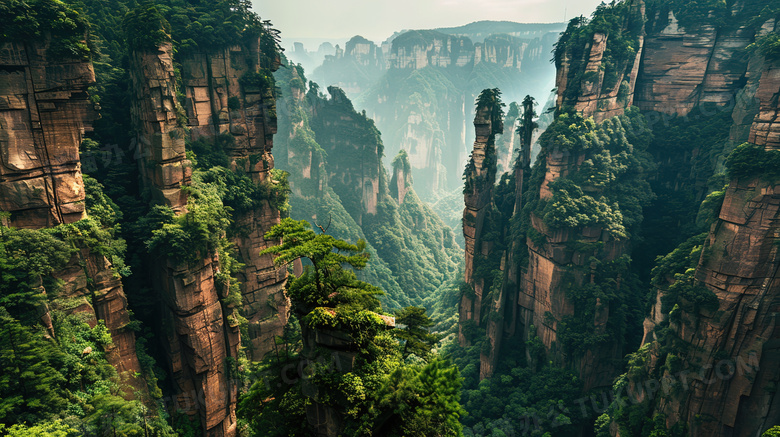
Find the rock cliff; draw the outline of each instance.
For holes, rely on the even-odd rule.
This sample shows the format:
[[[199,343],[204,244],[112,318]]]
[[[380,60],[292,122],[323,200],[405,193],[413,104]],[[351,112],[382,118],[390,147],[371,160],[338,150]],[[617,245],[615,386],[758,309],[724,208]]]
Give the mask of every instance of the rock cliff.
[[[191,140],[216,144],[212,147],[224,147],[216,140],[222,135],[228,134],[231,140],[224,146],[231,170],[248,175],[254,184],[271,184],[273,135],[276,131],[275,101],[271,90],[241,79],[277,68],[279,59],[272,59],[269,65],[260,65],[259,43],[237,46],[209,53],[190,53],[181,59],[181,85],[175,78],[170,43],[164,43],[155,51],[136,50],[133,54],[131,74],[136,97],[132,111],[143,158],[139,161],[143,182],[153,192],[152,201],[170,206],[178,215],[187,214],[187,188],[192,178],[192,164],[186,157],[186,143]],[[200,253],[200,261],[194,263],[162,257],[150,265],[152,283],[162,298],[162,330],[165,334],[166,357],[174,380],[175,406],[198,419],[206,435],[231,436],[236,434],[235,410],[238,391],[229,363],[237,363],[242,339],[238,320],[226,300],[230,287],[217,277],[224,267],[216,253]],[[275,243],[264,240],[265,233],[280,220],[280,211],[264,198],[259,207],[236,213],[233,218],[235,229],[232,239],[243,267],[236,273],[242,298],[239,313],[247,320],[246,343],[249,356],[258,361],[273,349],[275,336],[280,335],[288,317],[289,302],[283,291],[287,270],[273,266],[272,255],[260,256],[259,251]],[[178,86],[183,85],[184,107],[177,98]]]
[[[644,402],[651,404],[653,414],[662,414],[669,429],[687,423],[691,436],[755,436],[774,425],[778,413],[776,392],[772,389],[780,374],[772,363],[778,358],[776,319],[775,312],[780,294],[777,247],[780,206],[776,179],[761,173],[734,177],[733,172],[719,213],[700,249],[702,254],[694,260],[697,264],[690,280],[711,297],[713,303],[707,308],[694,304],[690,293],[674,301],[676,291],[685,285],[686,277],[676,275],[670,286],[658,291],[657,304],[645,324],[644,373],[683,390],[665,389]],[[750,77],[745,87],[755,99],[746,99],[735,107],[735,114],[747,111],[745,104],[755,104],[757,111],[747,139],[743,130],[733,128],[731,141],[740,142],[746,140],[768,151],[776,150],[772,137],[778,126],[775,120],[778,92],[777,61],[754,56],[749,69],[757,73]],[[635,377],[630,379],[634,387],[644,383]]]
[[[240,85],[241,78],[250,73],[260,48],[255,46],[234,46],[215,53],[197,53],[182,59],[182,82],[185,89],[185,107],[193,139],[207,138],[213,141],[221,134],[230,133],[235,141],[229,143],[227,151],[232,169],[247,173],[257,185],[272,182],[271,171],[274,167],[273,137],[276,132],[276,105],[272,90]],[[259,256],[259,251],[277,243],[265,240],[264,236],[280,219],[280,212],[266,200],[261,207],[234,216],[236,226],[243,230],[232,239],[239,252],[239,259],[245,266],[238,275],[243,299],[242,315],[248,320],[249,357],[259,361],[274,348],[274,337],[281,335],[288,318],[289,303],[283,289],[287,276],[286,269],[274,267],[272,255]],[[277,58],[260,67],[272,71],[279,67]]]
[[[86,90],[95,82],[92,62],[79,57],[56,57],[51,55],[52,37],[39,41],[7,42],[0,46],[0,160],[0,211],[11,213],[5,226],[35,229],[54,227],[58,225],[74,223],[87,217],[85,206],[85,186],[82,178],[79,148],[85,133],[89,131],[97,114]],[[129,328],[130,314],[122,284],[110,261],[84,244],[79,244],[79,249],[63,269],[53,272],[52,276],[63,282],[61,292],[49,297],[50,302],[42,316],[44,324],[53,334],[48,306],[70,314],[82,313],[92,328],[100,320],[104,321],[113,341],[106,351],[108,360],[117,370],[125,383],[130,383],[137,390],[146,391],[146,383],[135,375],[142,373],[136,352],[135,333]]]
[[[526,344],[526,359],[533,369],[548,362],[571,369],[581,380],[585,389],[614,387],[615,400],[606,411],[614,423],[596,431],[626,436],[654,430],[676,432],[687,429],[691,436],[758,436],[777,421],[775,385],[780,376],[771,362],[777,359],[776,337],[778,208],[777,173],[765,167],[778,148],[777,102],[780,85],[776,56],[765,48],[765,36],[775,31],[775,18],[759,14],[761,2],[683,5],[662,1],[627,1],[599,7],[592,20],[574,19],[556,47],[558,102],[556,120],[540,140],[542,152],[526,185],[530,191],[513,198],[523,206],[508,223],[500,214],[488,218],[485,223],[514,226],[510,241],[522,241],[513,261],[501,244],[482,251],[481,263],[490,267],[489,288],[473,280],[468,267],[480,254],[480,247],[470,248],[469,240],[480,234],[476,213],[463,218],[467,244],[467,282],[474,288],[465,290],[460,305],[461,344],[475,339],[469,319],[486,331],[479,372],[481,379],[493,375],[504,339],[520,336]],[[632,331],[641,329],[630,319],[642,312],[640,278],[649,276],[654,263],[633,252],[640,233],[655,239],[661,223],[669,223],[685,237],[707,230],[658,260],[651,284],[659,288],[645,324],[643,347],[629,357],[625,376],[621,357],[639,341]],[[503,180],[492,189],[494,215],[507,201]],[[583,215],[588,198],[604,206]],[[627,389],[632,406],[616,397]],[[655,200],[649,183],[662,199],[641,211]],[[678,205],[681,199],[693,203],[692,207]],[[617,187],[637,187],[631,194]],[[474,209],[466,196],[466,211]],[[617,170],[626,163],[634,170]],[[653,220],[644,226],[645,213]],[[492,300],[484,302],[487,288]]]

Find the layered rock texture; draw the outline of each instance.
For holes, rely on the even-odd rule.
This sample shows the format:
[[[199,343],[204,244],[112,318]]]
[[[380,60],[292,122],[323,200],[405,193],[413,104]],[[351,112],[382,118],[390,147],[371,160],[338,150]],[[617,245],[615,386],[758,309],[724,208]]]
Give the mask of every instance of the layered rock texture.
[[[461,344],[466,344],[467,340],[463,333],[463,324],[470,320],[479,324],[481,320],[482,300],[485,290],[484,278],[474,278],[475,256],[486,256],[491,249],[490,244],[483,244],[482,237],[486,216],[491,206],[492,196],[496,173],[495,135],[504,131],[501,121],[495,124],[491,116],[492,107],[485,105],[478,105],[474,125],[477,133],[470,161],[466,170],[464,196],[465,207],[463,217],[463,229],[465,240],[465,281],[473,290],[473,294],[469,293],[462,296],[459,308],[461,331],[459,337]]]
[[[0,171],[0,210],[13,213],[9,224],[18,227],[39,228],[77,221],[85,217],[84,192],[78,151],[84,133],[90,130],[96,114],[86,92],[87,88],[95,82],[94,72],[90,62],[78,59],[54,60],[47,56],[50,41],[28,43],[6,42],[0,48],[0,129],[0,145],[2,164]]]
[[[661,311],[662,301],[672,292],[665,290],[658,291],[658,303],[645,324],[646,372],[674,386],[681,386],[682,390],[664,390],[653,404],[654,414],[665,414],[667,427],[688,423],[691,436],[748,436],[757,435],[774,425],[778,416],[777,395],[773,387],[780,378],[780,373],[774,364],[778,358],[776,309],[780,300],[780,287],[778,250],[780,210],[777,181],[770,176],[759,174],[732,179],[724,195],[722,207],[705,241],[693,276],[696,284],[705,287],[718,303],[707,309],[692,307],[686,299],[672,312]],[[745,99],[758,110],[747,138],[744,131],[733,129],[731,141],[738,142],[746,140],[767,150],[776,150],[772,138],[779,126],[774,122],[780,85],[776,73],[779,62],[754,56],[750,67],[763,64],[749,80],[745,90],[753,90],[755,99]],[[680,361],[673,367],[662,367],[674,354]],[[673,344],[662,330],[666,326],[676,340]],[[748,110],[738,103],[734,114]],[[689,374],[689,378],[682,384],[678,379]]]
[[[164,43],[155,51],[137,51],[133,53],[132,77],[136,97],[133,114],[143,158],[139,161],[143,182],[154,193],[151,201],[169,206],[178,214],[187,214],[187,185],[191,184],[192,164],[186,157],[186,126],[192,139],[216,143],[220,135],[229,134],[231,139],[225,147],[232,170],[247,173],[255,184],[271,183],[273,135],[276,131],[275,102],[271,91],[249,84],[242,86],[238,80],[260,68],[275,69],[277,65],[258,66],[259,45],[230,47],[216,52],[190,54],[181,60],[184,108],[176,98],[178,85],[174,75],[170,43]],[[175,405],[199,421],[205,434],[211,436],[231,436],[236,434],[236,416],[237,386],[230,373],[230,362],[237,363],[241,341],[239,323],[231,306],[222,301],[229,295],[229,286],[216,278],[222,267],[217,253],[201,253],[200,261],[193,263],[162,257],[150,266],[153,286],[162,297],[162,330],[165,334],[164,344],[176,396]],[[248,320],[248,354],[257,361],[273,349],[275,336],[280,335],[287,321],[289,304],[283,290],[287,275],[286,269],[274,267],[272,256],[259,256],[260,251],[275,243],[264,239],[265,233],[280,220],[280,212],[265,199],[260,207],[235,215],[234,220],[238,231],[233,240],[244,268],[238,273],[243,305],[238,311]]]
[[[0,46],[0,186],[0,211],[11,213],[4,226],[35,229],[48,228],[76,222],[87,217],[85,206],[85,186],[82,178],[79,148],[85,133],[89,131],[97,114],[86,90],[96,81],[91,61],[78,58],[56,58],[50,55],[51,37],[40,41],[6,42]],[[51,273],[54,278],[62,281],[62,287],[56,295],[49,296],[49,305],[42,311],[42,323],[54,335],[49,307],[71,314],[81,314],[93,328],[99,320],[104,321],[113,341],[106,351],[108,360],[117,370],[125,382],[142,391],[146,391],[146,382],[134,376],[142,371],[136,354],[135,333],[129,328],[130,318],[125,294],[118,275],[108,259],[82,245],[63,269]]]
[[[240,85],[239,80],[252,71],[253,57],[257,59],[258,47],[234,46],[215,53],[201,53],[189,56],[182,61],[182,79],[186,95],[185,106],[193,139],[208,138],[213,140],[220,134],[231,134],[234,140],[228,144],[226,152],[231,158],[231,168],[247,173],[256,184],[271,183],[271,171],[274,167],[274,158],[271,152],[276,131],[275,101],[272,90]],[[243,231],[233,239],[245,268],[239,275],[243,303],[242,314],[249,321],[250,358],[260,360],[274,348],[274,337],[281,335],[288,318],[289,302],[283,290],[287,275],[285,268],[274,266],[272,255],[259,256],[259,252],[277,242],[265,240],[264,236],[280,219],[280,212],[266,200],[262,207],[235,216],[236,226]],[[265,68],[276,69],[278,60]],[[230,104],[231,97],[239,100],[238,105]]]

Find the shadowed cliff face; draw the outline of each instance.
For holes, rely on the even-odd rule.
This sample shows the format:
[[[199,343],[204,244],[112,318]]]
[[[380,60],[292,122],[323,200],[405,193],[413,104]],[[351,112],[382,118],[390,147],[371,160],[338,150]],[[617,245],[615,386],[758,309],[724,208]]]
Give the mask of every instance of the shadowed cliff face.
[[[724,194],[719,214],[702,245],[695,270],[691,270],[695,282],[710,292],[715,302],[707,309],[695,307],[685,298],[678,300],[674,310],[669,312],[667,307],[683,278],[676,276],[669,286],[659,290],[657,304],[645,324],[644,373],[652,377],[678,386],[681,375],[689,375],[682,390],[662,390],[656,398],[648,400],[656,414],[665,414],[667,427],[688,423],[691,436],[756,436],[773,425],[777,414],[777,395],[773,388],[780,375],[775,363],[780,355],[775,344],[778,337],[776,310],[780,300],[780,284],[778,276],[778,221],[780,217],[780,199],[776,179],[757,174],[732,177]],[[778,62],[755,55],[750,62],[751,75],[745,88],[749,95],[735,106],[734,114],[757,111],[748,133],[742,129],[732,129],[731,142],[748,141],[768,151],[776,150],[774,139],[780,126],[775,121],[778,93]],[[643,381],[631,377],[632,386],[642,385]],[[668,366],[669,360],[676,360],[674,366]]]

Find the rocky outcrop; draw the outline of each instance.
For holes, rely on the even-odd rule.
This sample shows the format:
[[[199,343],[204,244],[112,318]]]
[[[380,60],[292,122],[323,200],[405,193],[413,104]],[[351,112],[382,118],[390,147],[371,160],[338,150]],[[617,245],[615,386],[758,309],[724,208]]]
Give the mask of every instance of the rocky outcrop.
[[[362,226],[364,215],[377,213],[377,206],[387,192],[386,181],[381,174],[384,170],[381,162],[384,152],[384,148],[379,132],[374,125],[373,121],[362,114],[356,112],[351,102],[340,88],[329,87],[330,99],[324,101],[316,110],[316,116],[312,122],[312,127],[317,137],[317,142],[328,155],[328,183],[339,196],[346,209],[358,224]]]
[[[0,164],[0,210],[12,213],[9,224],[16,227],[31,228],[51,227],[63,223],[72,223],[85,217],[84,193],[79,156],[79,147],[85,132],[91,130],[91,124],[97,115],[88,99],[87,88],[96,81],[91,62],[78,59],[50,59],[46,54],[51,41],[27,42],[6,42],[0,46]]]
[[[185,106],[192,137],[214,140],[221,134],[230,134],[233,141],[226,143],[232,169],[247,173],[256,184],[272,183],[271,171],[274,167],[273,137],[276,132],[276,105],[272,89],[241,85],[241,78],[253,73],[259,47],[234,46],[215,52],[189,55],[182,60],[182,80],[185,96]],[[262,208],[234,215],[236,226],[243,230],[232,239],[240,255],[240,260],[245,266],[238,275],[241,286],[243,306],[241,313],[248,321],[248,355],[255,360],[260,360],[273,349],[275,336],[281,336],[288,319],[289,301],[283,291],[287,276],[285,268],[274,266],[272,255],[259,256],[259,252],[278,242],[265,240],[264,236],[280,219],[280,212],[264,200]],[[276,70],[279,60],[275,59],[272,64],[260,66],[269,70]]]
[[[166,333],[162,342],[172,378],[171,384],[175,395],[174,407],[196,420],[201,426],[205,435],[217,437],[236,435],[235,405],[237,396],[237,387],[228,374],[227,358],[237,359],[240,340],[238,326],[229,326],[219,298],[227,296],[227,290],[218,288],[214,275],[219,266],[216,254],[200,254],[202,259],[195,263],[184,263],[162,257],[149,264],[152,283],[161,298],[162,332]],[[185,157],[185,132],[183,126],[186,117],[176,98],[177,85],[174,74],[171,43],[162,43],[156,51],[136,51],[131,54],[131,74],[135,96],[132,112],[142,158],[139,162],[143,184],[153,193],[152,201],[170,206],[178,215],[186,213],[187,195],[183,188],[191,183],[191,162]]]
[[[717,298],[717,308],[701,309],[682,306],[676,319],[660,311],[662,291],[658,293],[658,305],[646,322],[645,342],[653,355],[647,366],[647,371],[673,381],[691,373],[682,391],[664,391],[655,404],[654,412],[666,414],[668,428],[680,422],[689,424],[691,436],[755,436],[771,427],[780,412],[777,408],[778,394],[772,387],[780,380],[780,372],[773,363],[780,357],[776,313],[780,300],[780,260],[777,243],[780,239],[780,187],[771,179],[757,177],[730,181],[718,218],[707,237],[694,278]],[[777,113],[778,64],[755,56],[749,69],[754,72],[745,87],[756,100],[758,110],[750,131],[749,142],[762,146],[767,150],[776,150],[776,133],[780,126],[773,117]],[[668,352],[655,334],[656,327],[666,322],[679,340],[674,352],[683,362],[674,371],[661,367]],[[753,103],[752,98],[738,100],[735,115],[751,111],[739,102]],[[732,142],[745,141],[743,129],[732,129]]]
[[[184,113],[176,98],[176,82],[173,63],[173,48],[171,42],[165,42],[155,51],[136,51],[131,54],[131,65],[130,72],[134,96],[131,113],[136,131],[136,144],[140,157],[138,161],[143,186],[151,192],[153,202],[169,206],[177,213],[186,212],[187,195],[180,188],[190,184],[192,172],[191,163],[185,156],[185,146]]]
[[[119,275],[104,256],[92,252],[87,248],[83,248],[74,254],[70,261],[63,269],[53,273],[53,277],[63,282],[55,301],[50,304],[49,308],[60,310],[70,314],[78,314],[93,328],[101,319],[111,335],[112,343],[106,348],[106,358],[115,367],[123,382],[131,385],[135,391],[146,392],[146,383],[140,376],[142,369],[136,354],[135,332],[127,326],[131,323],[127,301]],[[126,393],[132,397],[134,393]]]
[[[645,44],[644,18],[646,13],[644,0],[632,0],[617,6],[625,9],[621,27],[607,34],[604,30],[594,31],[591,38],[584,47],[571,47],[566,45],[580,24],[570,26],[561,41],[562,45],[556,49],[556,84],[558,91],[557,107],[570,106],[586,117],[593,116],[597,122],[623,114],[634,102],[635,88]],[[628,39],[633,46],[620,58],[614,53],[619,49],[611,47],[625,44]],[[577,53],[582,53],[581,58],[577,58]]]
[[[407,194],[412,188],[412,183],[411,166],[408,159],[408,156],[405,151],[401,151],[394,159],[393,164],[393,175],[390,184],[390,193],[399,205],[402,205]]]
[[[496,160],[495,139],[496,135],[503,132],[503,122],[494,120],[491,116],[492,107],[485,105],[478,105],[474,122],[476,136],[470,161],[466,169],[464,195],[463,231],[465,239],[465,281],[471,289],[462,295],[459,307],[459,341],[463,346],[469,342],[464,333],[464,326],[468,321],[480,325],[483,302],[483,297],[486,293],[484,277],[474,278],[476,258],[487,256],[491,249],[490,245],[482,243],[482,235],[486,216],[492,206],[493,187],[496,175]]]
[[[152,201],[171,206],[178,215],[186,213],[187,197],[185,187],[191,183],[191,163],[186,158],[185,136],[194,140],[213,142],[226,150],[231,170],[247,174],[255,184],[273,184],[271,172],[275,164],[271,152],[276,126],[275,102],[272,88],[262,86],[262,80],[250,80],[253,76],[267,74],[278,67],[279,59],[260,56],[259,42],[236,46],[205,53],[189,53],[181,59],[183,107],[177,99],[177,83],[174,73],[170,43],[163,43],[157,51],[134,51],[131,72],[136,99],[132,111],[143,159],[139,160],[143,182],[153,193]],[[206,436],[235,436],[237,389],[231,363],[237,363],[241,340],[235,309],[221,300],[228,297],[229,285],[216,278],[221,266],[216,253],[200,253],[202,259],[194,264],[162,258],[150,265],[152,282],[162,298],[162,330],[165,334],[164,346],[173,378],[174,406],[199,421]],[[240,283],[242,306],[236,309],[248,322],[247,352],[252,359],[260,360],[273,349],[275,337],[281,335],[288,318],[289,301],[283,291],[287,276],[286,269],[274,266],[272,255],[259,255],[262,250],[277,243],[263,237],[280,219],[280,212],[266,198],[259,208],[237,212],[233,218],[236,231],[233,240],[243,267],[236,275]]]
[[[711,24],[705,23],[684,27],[680,24],[672,11],[665,15],[660,11],[649,11],[648,16],[651,21],[643,56],[643,69],[638,79],[635,103],[641,110],[685,115],[695,107],[707,102],[723,105],[732,102],[736,93],[743,85],[742,79],[746,70],[744,50],[753,40],[755,32],[748,24],[717,28]],[[732,15],[737,18],[745,4],[737,1],[733,6]]]
[[[348,329],[339,329],[309,326],[301,325],[303,349],[300,354],[304,357],[307,368],[303,371],[308,371],[309,366],[319,365],[330,373],[348,374],[354,371],[359,355],[359,343]],[[343,435],[343,406],[329,397],[329,393],[321,393],[321,388],[317,386],[313,378],[303,378],[302,383],[302,394],[311,400],[306,404],[306,418],[313,435],[320,437],[337,437]],[[395,328],[395,318],[375,314],[384,324],[383,329],[388,330]],[[337,310],[331,309],[325,309],[327,313],[335,316]]]

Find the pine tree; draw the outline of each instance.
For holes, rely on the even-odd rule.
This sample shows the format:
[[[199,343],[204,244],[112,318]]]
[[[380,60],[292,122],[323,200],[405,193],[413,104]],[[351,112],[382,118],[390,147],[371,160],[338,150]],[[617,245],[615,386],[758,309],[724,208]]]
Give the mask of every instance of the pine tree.
[[[62,354],[54,344],[41,338],[13,318],[4,307],[0,307],[0,421],[8,423],[36,422],[63,409],[67,404],[62,387],[66,381],[60,372],[52,365],[50,360],[56,359]]]
[[[403,357],[405,358],[412,354],[422,358],[427,358],[430,354],[432,349],[439,340],[437,335],[429,333],[428,329],[434,325],[434,322],[427,316],[425,308],[415,307],[408,307],[395,312],[397,324],[405,325],[405,328],[395,330],[396,337],[404,341],[403,352]]]

